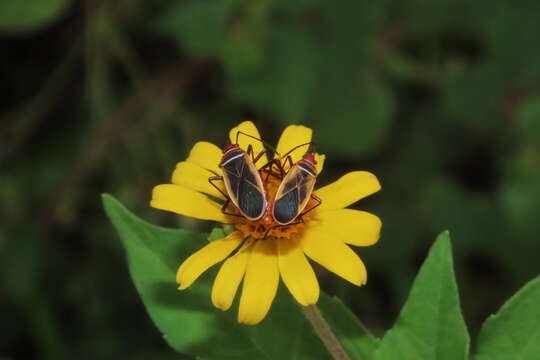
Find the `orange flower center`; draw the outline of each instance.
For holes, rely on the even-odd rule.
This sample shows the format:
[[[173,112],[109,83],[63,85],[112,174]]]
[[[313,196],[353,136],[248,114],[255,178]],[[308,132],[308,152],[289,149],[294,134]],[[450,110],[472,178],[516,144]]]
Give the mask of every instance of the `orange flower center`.
[[[267,176],[263,172],[262,177],[266,185],[266,189],[269,202],[266,212],[262,218],[256,221],[252,221],[242,217],[231,217],[236,229],[242,232],[244,236],[253,238],[255,240],[272,238],[279,239],[288,239],[294,236],[303,230],[310,217],[310,214],[303,215],[301,219],[298,217],[289,224],[287,225],[280,225],[275,222],[270,212],[271,206],[271,202],[275,195],[281,181],[272,176]],[[311,202],[307,204],[307,208],[312,206]]]

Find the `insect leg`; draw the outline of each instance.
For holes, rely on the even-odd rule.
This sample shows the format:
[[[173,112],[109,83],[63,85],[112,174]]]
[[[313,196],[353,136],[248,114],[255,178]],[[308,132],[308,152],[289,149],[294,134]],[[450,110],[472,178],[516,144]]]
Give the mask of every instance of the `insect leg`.
[[[303,146],[310,145],[310,146],[314,144],[313,142],[309,142],[305,143],[298,145],[294,147],[282,156],[285,157],[289,155],[294,151],[299,148]],[[308,149],[309,151],[309,146]]]
[[[222,205],[221,209],[222,213],[226,215],[239,217],[243,217],[243,215],[234,213],[227,212],[226,210],[229,205],[231,202],[230,198],[227,198],[227,199],[223,205]]]
[[[286,175],[286,171],[284,169],[284,165],[279,158],[274,158],[276,159],[271,160],[266,164],[261,167],[260,170],[263,170],[267,168],[268,167],[270,167],[270,171],[272,170],[272,166],[275,165],[278,169],[280,173],[281,178],[285,176]],[[291,162],[292,164],[292,159]]]
[[[270,168],[270,171],[272,166],[277,160],[278,162],[278,159],[274,159],[269,161],[258,169],[260,170],[258,171],[268,171],[267,168]]]
[[[280,160],[276,158],[269,161],[264,165],[259,168],[259,171],[266,171],[273,172],[272,170],[272,166],[275,165],[280,169],[281,167],[281,162]]]
[[[257,162],[262,156],[268,152],[267,149],[263,149],[255,158],[252,158],[254,164],[257,163]]]
[[[265,233],[262,239],[265,240],[267,237],[270,231],[275,228],[275,226],[273,227],[267,228]]]
[[[266,149],[261,150],[256,156],[254,155],[253,148],[251,144],[249,144],[246,153],[247,151],[248,156],[250,156],[254,164],[256,164],[259,159],[265,154],[268,152]]]
[[[215,184],[214,185],[214,181],[223,181],[223,177],[221,176],[213,176],[208,178],[209,183],[217,190],[227,199],[229,199],[229,196],[220,188]]]
[[[285,162],[286,164],[288,161],[289,165],[289,171],[294,165],[292,159],[292,158],[290,155],[286,157]],[[283,167],[283,172],[285,176],[284,166]]]
[[[311,198],[317,202],[318,203],[314,205],[308,209],[307,209],[300,214],[299,217],[301,217],[309,212],[313,210],[322,204],[322,200],[320,198],[313,194],[311,194]]]
[[[265,181],[266,182],[268,182],[268,178],[271,176],[277,179],[278,180],[282,180],[283,178],[283,176],[274,172],[270,170],[268,170],[266,171],[267,175]]]
[[[251,236],[249,235],[245,237],[244,238],[240,244],[229,254],[225,260],[235,255],[241,251],[244,244],[248,241]]]
[[[272,165],[276,164],[281,174],[281,163],[279,159],[275,159],[271,160],[260,168],[259,171],[268,173],[267,174],[267,176],[265,180],[267,183],[269,176],[272,176],[279,180],[283,179],[283,175],[279,174],[276,174],[272,169]]]
[[[253,159],[254,159],[253,148],[251,144],[249,144],[247,148],[247,149],[246,153]]]
[[[251,138],[257,140],[263,144],[266,147],[270,149],[275,153],[279,155],[274,147],[268,144],[268,143],[261,139],[241,131],[237,131],[236,136],[236,143],[238,146],[238,139],[240,134]]]

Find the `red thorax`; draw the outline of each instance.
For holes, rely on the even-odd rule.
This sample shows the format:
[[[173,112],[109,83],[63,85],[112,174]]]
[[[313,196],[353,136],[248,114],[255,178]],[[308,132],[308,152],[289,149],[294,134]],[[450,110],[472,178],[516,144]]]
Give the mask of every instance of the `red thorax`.
[[[239,146],[236,144],[229,144],[227,145],[223,148],[222,153],[224,154],[233,149],[239,149]]]
[[[310,162],[314,167],[317,163],[317,162],[315,158],[313,153],[309,152],[304,154],[302,160],[303,160]]]

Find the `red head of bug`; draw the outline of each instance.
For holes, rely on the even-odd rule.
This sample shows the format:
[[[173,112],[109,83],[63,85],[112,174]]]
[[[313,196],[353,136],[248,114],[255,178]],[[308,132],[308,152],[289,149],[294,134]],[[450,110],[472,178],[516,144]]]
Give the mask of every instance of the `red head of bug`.
[[[304,153],[302,160],[307,161],[313,165],[313,166],[317,165],[317,162],[313,153],[309,152],[305,154]]]
[[[223,148],[222,153],[225,154],[233,149],[236,149],[241,150],[237,144],[232,144],[232,143],[227,145]]]

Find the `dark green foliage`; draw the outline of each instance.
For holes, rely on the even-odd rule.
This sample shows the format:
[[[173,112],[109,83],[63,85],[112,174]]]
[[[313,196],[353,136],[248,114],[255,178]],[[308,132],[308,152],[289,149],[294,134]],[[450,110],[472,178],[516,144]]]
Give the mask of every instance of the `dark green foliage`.
[[[380,337],[390,328],[409,292],[414,277],[435,235],[445,228],[452,229],[456,271],[465,315],[474,345],[484,319],[495,312],[524,283],[538,275],[540,191],[540,49],[538,45],[540,4],[536,0],[346,1],[225,0],[135,1],[1,0],[0,5],[0,239],[0,357],[58,359],[86,358],[177,359],[147,316],[127,272],[122,248],[102,211],[98,194],[109,191],[149,222],[208,234],[214,225],[152,210],[148,205],[152,186],[168,182],[175,163],[186,158],[195,141],[206,140],[224,146],[228,130],[243,119],[255,120],[266,140],[274,144],[285,125],[298,122],[313,127],[317,151],[327,155],[325,169],[317,181],[323,185],[354,169],[374,171],[382,183],[383,191],[353,206],[376,213],[383,221],[382,239],[376,246],[358,250],[368,267],[368,285],[358,289],[317,270],[322,287],[352,310],[340,322],[353,313]],[[500,325],[490,321],[479,338],[495,339]],[[366,347],[348,350],[367,357],[372,341],[363,336]],[[484,344],[477,349],[489,359],[493,348]]]
[[[464,360],[468,359],[469,343],[469,336],[461,312],[456,284],[453,269],[449,234],[446,232],[441,234],[433,246],[429,255],[416,278],[409,296],[394,327],[387,333],[381,342],[374,359],[380,360],[389,359],[431,359]]]
[[[336,335],[344,349],[352,359],[370,359],[373,355],[378,345],[378,340],[372,335],[365,328],[356,316],[336,297],[330,297],[323,293],[317,305],[321,310],[323,316]]]
[[[514,358],[519,359],[535,359],[539,357],[540,351],[540,323],[538,319],[540,316],[540,309],[538,305],[540,301],[540,276],[531,281],[509,300],[504,305],[495,315],[490,316],[481,329],[477,354],[477,359],[482,360],[493,359],[493,360]]]
[[[0,2],[0,31],[7,32],[24,32],[38,29],[55,21],[61,16],[63,11],[71,4],[71,0],[39,0],[17,1],[8,0]]]
[[[282,288],[266,320],[261,325],[250,327],[236,323],[234,311],[224,312],[214,308],[210,303],[210,289],[212,281],[208,276],[198,281],[186,291],[179,293],[174,280],[179,261],[178,254],[190,254],[205,245],[206,241],[200,234],[183,230],[172,230],[153,226],[137,218],[109,195],[103,195],[103,203],[106,211],[123,241],[132,278],[150,316],[163,335],[166,341],[177,351],[207,358],[225,358],[322,359],[330,358],[320,341],[316,336],[300,309],[287,292]],[[320,306],[323,314],[335,329],[337,337],[344,342],[346,350],[360,357],[371,354],[375,346],[375,341],[354,316],[337,300],[323,296]]]

